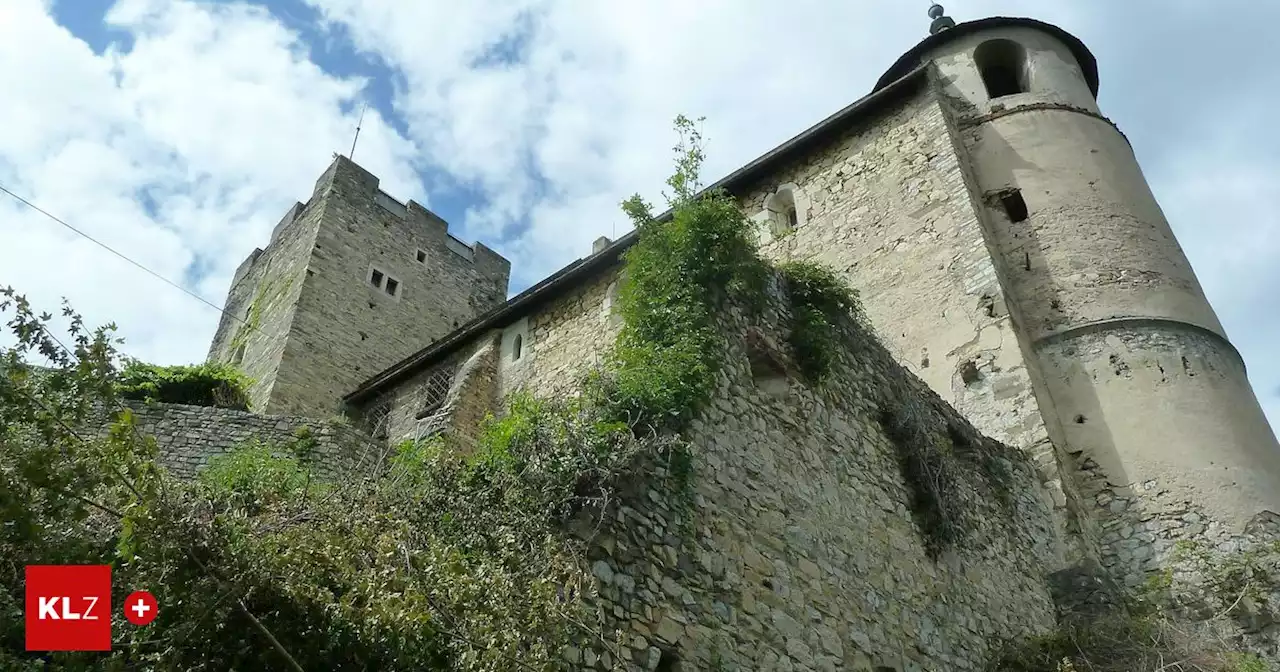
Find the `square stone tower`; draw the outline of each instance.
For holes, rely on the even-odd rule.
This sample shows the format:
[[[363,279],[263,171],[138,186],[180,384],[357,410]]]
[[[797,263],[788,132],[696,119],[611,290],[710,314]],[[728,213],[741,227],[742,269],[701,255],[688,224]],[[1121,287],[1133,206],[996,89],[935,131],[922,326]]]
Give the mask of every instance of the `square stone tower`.
[[[379,190],[379,179],[344,156],[338,156],[318,180],[309,202],[295,204],[275,228],[267,247],[254,250],[236,271],[208,360],[234,364],[255,380],[251,390],[251,410],[262,413],[328,416],[338,411],[340,398],[365,380],[506,300],[510,262],[482,244],[468,245],[449,234],[446,222],[417,203],[403,204]]]

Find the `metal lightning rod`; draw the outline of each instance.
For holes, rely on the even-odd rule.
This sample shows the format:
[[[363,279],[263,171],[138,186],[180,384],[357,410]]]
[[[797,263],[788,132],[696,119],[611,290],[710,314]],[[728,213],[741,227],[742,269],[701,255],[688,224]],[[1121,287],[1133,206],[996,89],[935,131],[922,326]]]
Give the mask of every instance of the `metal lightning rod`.
[[[351,149],[348,158],[353,161],[354,152],[362,124],[364,115],[367,108],[367,102],[362,105],[362,108],[355,132]]]

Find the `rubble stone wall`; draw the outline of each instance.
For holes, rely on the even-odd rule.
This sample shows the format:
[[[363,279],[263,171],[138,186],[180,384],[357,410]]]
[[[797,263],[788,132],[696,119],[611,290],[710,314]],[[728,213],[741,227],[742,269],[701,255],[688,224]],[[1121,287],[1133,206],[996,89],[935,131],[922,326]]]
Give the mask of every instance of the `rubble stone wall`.
[[[343,423],[296,416],[266,415],[221,408],[162,403],[131,403],[139,431],[155,437],[161,465],[180,478],[193,478],[208,464],[209,460],[255,440],[278,446],[285,446],[298,440],[300,430],[306,429],[315,443],[308,453],[308,461],[322,477],[341,478],[359,469],[369,468],[381,458],[382,448],[366,434]]]
[[[839,371],[818,390],[789,377],[753,371],[748,356],[748,321],[740,317],[728,329],[729,359],[712,402],[689,431],[694,457],[691,491],[682,492],[660,458],[651,477],[606,513],[604,526],[586,520],[581,528],[591,540],[589,559],[599,590],[595,605],[608,630],[615,630],[615,647],[585,643],[565,654],[584,669],[651,670],[679,662],[685,670],[981,670],[996,640],[1054,627],[1054,605],[1045,577],[1058,564],[1050,502],[1028,460],[1012,466],[1012,514],[997,512],[993,503],[972,538],[932,559],[911,511],[911,496],[898,462],[900,454],[879,422],[888,387],[913,389],[914,401],[936,410],[947,424],[972,427],[872,340],[843,357]]]

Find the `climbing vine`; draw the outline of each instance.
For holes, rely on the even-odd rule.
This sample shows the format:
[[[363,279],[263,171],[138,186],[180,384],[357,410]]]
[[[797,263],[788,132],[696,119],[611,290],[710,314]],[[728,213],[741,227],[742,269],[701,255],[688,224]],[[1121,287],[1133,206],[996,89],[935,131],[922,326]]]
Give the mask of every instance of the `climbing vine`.
[[[272,279],[265,277],[259,282],[255,294],[246,311],[246,317],[243,324],[238,327],[230,343],[230,352],[235,353],[247,344],[249,336],[261,329],[261,318],[266,305],[275,302],[286,294],[292,286],[294,278],[290,276],[282,280],[278,278]]]

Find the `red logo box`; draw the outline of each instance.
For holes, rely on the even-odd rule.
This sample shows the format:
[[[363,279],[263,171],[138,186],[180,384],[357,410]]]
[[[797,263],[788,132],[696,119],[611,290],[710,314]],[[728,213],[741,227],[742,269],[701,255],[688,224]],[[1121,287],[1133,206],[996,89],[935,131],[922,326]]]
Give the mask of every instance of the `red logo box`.
[[[109,651],[111,647],[111,567],[107,565],[27,565],[25,569],[25,637],[27,651]]]

